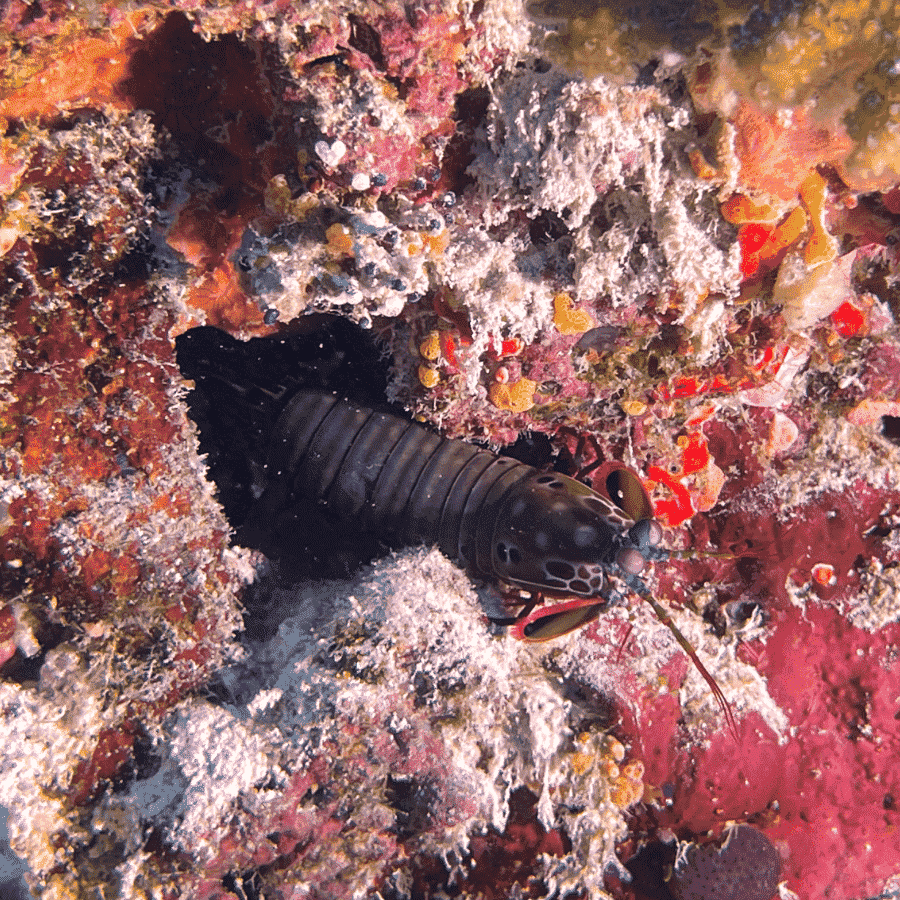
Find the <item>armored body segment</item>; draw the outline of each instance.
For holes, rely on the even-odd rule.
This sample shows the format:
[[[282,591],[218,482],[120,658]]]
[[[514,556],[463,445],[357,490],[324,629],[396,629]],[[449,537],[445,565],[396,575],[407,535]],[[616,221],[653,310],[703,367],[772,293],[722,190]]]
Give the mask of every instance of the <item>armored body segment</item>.
[[[604,573],[615,567],[617,551],[633,521],[607,499],[586,486],[563,475],[542,472],[510,458],[494,454],[461,441],[444,439],[414,422],[317,391],[301,390],[289,403],[275,426],[268,467],[274,479],[263,500],[322,506],[333,520],[347,522],[347,527],[375,534],[390,547],[433,543],[478,576],[523,588],[592,598],[602,596]]]
[[[290,401],[275,426],[267,466],[270,479],[261,504],[301,505],[312,503],[325,508],[331,518],[346,522],[348,527],[377,534],[388,545],[438,544],[446,554],[484,577],[493,578],[492,570],[478,566],[475,554],[475,529],[486,520],[488,533],[493,529],[492,517],[507,488],[535,470],[530,467],[460,441],[444,439],[425,428],[392,413],[374,410],[320,391],[302,389]]]

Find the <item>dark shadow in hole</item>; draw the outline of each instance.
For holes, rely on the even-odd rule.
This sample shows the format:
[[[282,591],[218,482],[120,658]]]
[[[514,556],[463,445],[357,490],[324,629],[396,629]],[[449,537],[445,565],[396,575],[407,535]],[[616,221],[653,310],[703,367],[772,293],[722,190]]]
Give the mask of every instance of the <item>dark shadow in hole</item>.
[[[155,126],[171,135],[170,151],[198,177],[219,187],[213,201],[217,209],[227,215],[235,215],[250,202],[257,202],[265,181],[260,149],[273,140],[280,125],[275,120],[275,105],[262,64],[263,48],[240,41],[234,34],[225,35],[207,42],[194,32],[186,15],[172,12],[158,29],[140,42],[131,57],[128,74],[118,85],[119,93],[134,107],[148,111]]]
[[[884,437],[891,442],[900,446],[900,416],[884,415],[881,419],[881,432]]]

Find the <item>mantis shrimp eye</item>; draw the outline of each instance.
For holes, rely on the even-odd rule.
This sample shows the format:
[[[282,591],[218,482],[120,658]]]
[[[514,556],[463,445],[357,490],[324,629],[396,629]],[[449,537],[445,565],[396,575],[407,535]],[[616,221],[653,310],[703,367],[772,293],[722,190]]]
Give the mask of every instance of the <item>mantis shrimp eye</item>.
[[[622,570],[631,575],[638,575],[645,567],[646,561],[639,551],[635,549],[623,548],[618,553],[615,560]]]
[[[656,546],[661,542],[663,535],[661,526],[654,519],[642,519],[633,526],[629,532],[629,537],[636,546],[643,549]]]

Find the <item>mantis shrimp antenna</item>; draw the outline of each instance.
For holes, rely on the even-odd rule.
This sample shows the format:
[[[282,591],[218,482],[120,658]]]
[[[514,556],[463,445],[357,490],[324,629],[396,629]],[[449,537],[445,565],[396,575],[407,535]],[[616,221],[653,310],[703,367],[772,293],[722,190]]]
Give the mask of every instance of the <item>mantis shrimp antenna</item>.
[[[636,590],[649,603],[660,622],[668,628],[706,682],[722,710],[734,739],[738,741],[738,730],[730,704],[716,681],[700,660],[695,650],[689,641],[673,622],[669,613],[652,595],[649,590]]]

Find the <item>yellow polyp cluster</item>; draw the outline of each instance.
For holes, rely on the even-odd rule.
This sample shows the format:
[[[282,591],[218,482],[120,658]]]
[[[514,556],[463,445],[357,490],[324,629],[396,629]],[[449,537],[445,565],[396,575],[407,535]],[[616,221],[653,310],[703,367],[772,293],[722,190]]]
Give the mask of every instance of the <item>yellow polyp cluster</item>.
[[[810,4],[792,25],[779,30],[767,44],[759,68],[766,87],[774,98],[784,103],[811,105],[817,119],[844,117],[849,133],[859,144],[858,157],[869,155],[889,134],[888,143],[894,146],[900,111],[895,109],[900,83],[896,69],[900,12],[895,3],[884,0],[847,0],[847,2]]]
[[[440,357],[441,350],[440,345],[440,336],[438,331],[434,330],[427,335],[419,345],[418,349],[421,356],[425,359],[434,362]]]
[[[603,754],[617,763],[621,763],[625,757],[625,747],[614,737],[610,736],[606,736],[603,747]]]
[[[600,776],[607,784],[609,800],[620,809],[624,809],[641,800],[644,793],[643,777],[644,773],[644,764],[637,759],[624,764],[625,748],[618,740],[609,735],[602,736],[598,745],[590,734],[586,733],[578,736],[575,741],[582,747],[569,758],[574,774],[581,775],[592,772],[594,777]]]
[[[574,308],[574,302],[569,294],[562,292],[555,295],[553,300],[554,308],[554,314],[553,318],[554,324],[560,333],[567,335],[580,334],[594,327],[594,319],[584,310]]]
[[[609,780],[614,780],[620,776],[620,769],[617,763],[611,759],[602,759],[599,765],[600,773]]]
[[[626,415],[636,417],[644,414],[647,409],[647,405],[645,402],[636,400],[626,400],[621,402],[620,407]]]
[[[623,6],[613,0],[594,0],[590,2],[560,3],[556,0],[533,0],[528,5],[529,12],[541,25],[549,25],[555,33],[547,40],[547,48],[562,65],[592,78],[597,75],[622,83],[632,80],[637,68],[652,59],[659,59],[661,50],[689,53],[705,39],[716,40],[734,17],[733,4],[725,1],[704,5],[701,13],[691,5],[672,0]]]
[[[436,367],[423,364],[418,367],[417,375],[420,382],[425,388],[431,389],[437,386],[440,381],[440,374]]]
[[[621,773],[618,777],[614,778],[610,788],[610,800],[617,806],[624,809],[638,802],[643,798],[644,790],[643,780],[644,768],[643,763],[639,761],[631,761],[622,767]]]
[[[441,346],[441,335],[439,331],[431,330],[418,345],[417,350],[424,362],[418,366],[417,375],[420,384],[427,389],[433,389],[440,383],[441,377],[437,364],[440,360],[442,355]]]
[[[857,191],[886,190],[900,179],[900,37],[900,8],[891,0],[846,0],[837,3],[815,2],[779,22],[773,22],[760,41],[735,51],[736,72],[731,77],[732,84],[766,110],[803,108],[814,122],[831,133],[835,146],[842,135],[852,140],[851,149],[832,160],[844,180]],[[823,159],[830,154],[823,147]]]
[[[534,394],[538,383],[528,378],[523,377],[516,381],[505,383],[494,382],[489,386],[488,391],[490,402],[498,408],[516,413],[521,413],[530,409],[535,405]]]
[[[794,28],[785,29],[775,34],[774,39],[766,48],[760,67],[760,73],[766,80],[768,90],[782,102],[793,103],[804,100],[814,85],[823,81],[823,69],[842,60],[850,60],[854,54],[854,45],[862,38],[870,41],[874,36],[866,38],[866,33],[872,34],[865,22],[860,22],[860,17],[869,3],[851,2],[828,4],[812,4],[806,9]]]
[[[353,247],[353,235],[350,230],[346,225],[339,223],[334,223],[326,229],[326,239],[329,250],[336,254],[343,255],[348,255],[352,253]]]
[[[570,758],[570,763],[573,771],[580,776],[585,774],[594,763],[594,758],[593,754],[586,752],[575,752]]]
[[[791,15],[784,15],[779,4],[738,3],[719,0],[704,5],[702,15],[690,6],[673,0],[623,7],[608,0],[586,3],[561,4],[552,0],[533,0],[528,7],[535,19],[553,30],[546,47],[563,66],[591,77],[601,74],[619,81],[632,79],[636,67],[673,51],[690,59],[696,71],[704,74],[690,86],[695,102],[731,119],[736,98],[765,113],[798,112],[812,125],[807,138],[815,143],[819,160],[835,165],[844,181],[856,191],[886,191],[900,180],[900,7],[892,0],[813,0],[792,6]],[[696,147],[687,150],[697,176],[712,179],[715,169]],[[787,132],[794,127],[787,118],[782,125]]]
[[[622,47],[619,40],[621,29],[614,16],[606,9],[598,8],[589,16],[574,16],[566,22],[564,28],[550,39],[548,49],[569,68],[579,71],[590,77],[599,74],[616,77],[626,77],[632,73],[632,60],[627,47]],[[548,16],[563,22],[566,16],[555,16],[552,3],[534,3],[531,8],[539,19]]]

